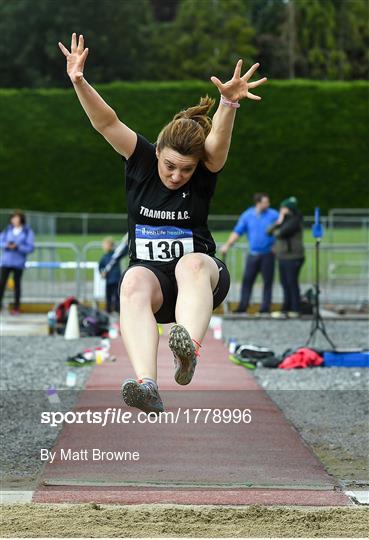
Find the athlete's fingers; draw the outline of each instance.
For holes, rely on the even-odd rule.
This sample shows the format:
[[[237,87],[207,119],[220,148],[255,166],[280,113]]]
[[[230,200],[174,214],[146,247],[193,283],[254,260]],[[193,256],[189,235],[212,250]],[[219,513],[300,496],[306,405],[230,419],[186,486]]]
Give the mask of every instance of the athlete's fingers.
[[[76,33],[74,32],[72,33],[71,44],[71,53],[72,53],[76,52],[77,45],[76,38]]]
[[[221,91],[222,91],[224,85],[222,83],[217,77],[213,76],[210,78],[214,85]]]
[[[248,85],[249,88],[254,88],[267,81],[267,78],[265,77],[263,78],[258,80],[250,83]]]
[[[59,41],[58,45],[60,49],[65,56],[66,57],[68,57],[70,54],[67,48],[60,42]]]
[[[259,63],[255,63],[242,77],[242,81],[243,80],[249,81],[247,80],[250,79],[254,73],[258,68],[260,65]]]
[[[248,98],[255,100],[261,100],[261,97],[253,94],[250,92],[248,92],[247,95]]]
[[[77,51],[81,54],[83,52],[84,48],[84,39],[82,33],[79,37]]]
[[[237,63],[235,69],[233,77],[236,78],[240,78],[241,70],[243,61],[241,58]]]
[[[82,64],[83,65],[88,55],[89,51],[89,50],[87,47],[82,53],[80,57],[80,61]]]

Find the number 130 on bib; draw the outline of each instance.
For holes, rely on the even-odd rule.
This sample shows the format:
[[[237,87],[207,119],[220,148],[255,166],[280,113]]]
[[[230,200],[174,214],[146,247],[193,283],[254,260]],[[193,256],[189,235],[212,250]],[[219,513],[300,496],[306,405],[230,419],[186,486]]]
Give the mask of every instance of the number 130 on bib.
[[[171,261],[194,251],[193,238],[192,230],[169,226],[165,226],[157,227],[137,224],[135,229],[136,237],[136,256],[138,259],[155,261]]]

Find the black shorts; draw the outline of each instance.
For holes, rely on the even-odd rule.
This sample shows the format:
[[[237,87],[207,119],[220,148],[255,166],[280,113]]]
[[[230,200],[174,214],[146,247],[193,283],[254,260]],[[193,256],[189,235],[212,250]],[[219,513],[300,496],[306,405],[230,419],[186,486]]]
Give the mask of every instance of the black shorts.
[[[175,309],[178,291],[177,282],[175,276],[175,268],[176,264],[170,264],[160,267],[160,268],[147,262],[138,262],[136,263],[131,263],[122,275],[118,288],[119,294],[121,286],[125,273],[131,268],[135,266],[142,266],[151,270],[157,277],[160,283],[163,297],[163,303],[161,307],[155,314],[156,321],[163,324],[168,323],[175,322]],[[230,277],[229,272],[224,262],[214,256],[212,258],[216,263],[219,269],[219,280],[213,292],[213,309],[219,306],[227,296],[230,286]]]

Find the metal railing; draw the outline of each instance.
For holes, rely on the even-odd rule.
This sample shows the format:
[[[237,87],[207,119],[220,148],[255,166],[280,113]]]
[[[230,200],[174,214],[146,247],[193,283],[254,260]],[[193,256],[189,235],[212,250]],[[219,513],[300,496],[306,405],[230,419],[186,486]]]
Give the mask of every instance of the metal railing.
[[[78,235],[86,238],[90,235],[120,234],[127,229],[127,214],[90,213],[85,212],[81,213],[71,212],[67,213],[57,212],[41,212],[25,210],[28,222],[40,239],[55,241],[58,235]],[[342,230],[353,230],[355,234],[355,242],[369,242],[369,208],[361,209],[331,209],[327,216],[322,216],[322,224],[326,227],[327,238],[330,243],[343,241],[340,237]],[[209,215],[208,222],[210,230],[230,232],[239,218],[238,214],[234,215]],[[4,229],[8,222],[12,209],[0,209],[0,230]],[[305,229],[309,229],[314,221],[314,216],[304,216]]]
[[[100,299],[104,297],[104,282],[101,278],[98,269],[98,262],[102,254],[100,242],[89,242],[80,247],[70,242],[36,242],[35,250],[28,258],[27,265],[22,282],[22,301],[30,300],[40,302],[60,301],[71,294],[82,300]],[[368,301],[369,273],[369,244],[328,244],[323,242],[320,247],[320,276],[322,299],[324,303],[341,304],[360,304]],[[227,299],[228,301],[235,302],[239,300],[244,267],[248,251],[247,244],[236,243],[228,252],[226,262],[231,275],[231,286]],[[301,292],[311,287],[315,280],[315,244],[305,244],[306,253],[305,262],[300,275]],[[282,301],[282,291],[279,283],[278,272],[276,270],[273,293],[273,302]],[[254,288],[252,302],[260,302],[262,283],[259,277]],[[122,272],[126,267],[129,259],[125,258],[121,262]],[[12,291],[7,289],[5,298],[12,301]]]
[[[369,244],[326,244],[322,243],[320,247],[320,281],[322,302],[333,304],[361,304],[368,301],[369,285]],[[231,277],[231,287],[227,298],[228,302],[238,302],[240,297],[242,278],[248,252],[247,244],[238,243],[228,251],[226,261]],[[305,244],[305,261],[300,274],[300,287],[302,292],[310,288],[315,282],[315,244]],[[278,263],[276,263],[273,292],[273,301],[278,303],[282,301],[283,292],[279,282]],[[262,282],[259,276],[254,288],[252,301],[257,303],[261,301],[262,287]]]
[[[105,281],[100,276],[98,269],[98,264],[96,261],[96,269],[92,271],[90,267],[87,266],[87,264],[100,259],[102,254],[101,247],[101,242],[93,241],[94,242],[89,242],[82,247],[81,254],[82,260],[86,262],[86,265],[82,270],[82,277],[81,298],[84,300],[90,300],[92,297],[101,299],[105,297]],[[120,265],[122,272],[125,270],[128,265],[128,258],[126,257],[120,260]]]
[[[26,268],[22,282],[23,298],[32,299],[39,301],[49,301],[61,299],[69,295],[79,296],[81,288],[81,262],[80,250],[74,243],[66,242],[36,242],[34,252],[27,258]]]

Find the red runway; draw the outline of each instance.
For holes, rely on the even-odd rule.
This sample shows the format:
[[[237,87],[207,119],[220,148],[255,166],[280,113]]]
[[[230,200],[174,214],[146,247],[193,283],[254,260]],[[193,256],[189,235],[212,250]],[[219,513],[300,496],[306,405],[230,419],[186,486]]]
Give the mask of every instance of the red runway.
[[[203,344],[200,360],[193,382],[187,387],[179,387],[173,379],[173,362],[166,335],[160,338],[158,377],[160,391],[167,411],[172,414],[170,423],[153,424],[139,423],[136,410],[128,408],[121,403],[120,388],[122,379],[134,375],[120,339],[112,342],[112,353],[119,359],[114,363],[105,363],[94,368],[88,380],[85,390],[80,393],[74,412],[94,411],[103,413],[108,408],[135,413],[129,423],[87,424],[65,424],[54,448],[55,460],[45,466],[40,483],[32,499],[36,502],[86,502],[128,504],[151,503],[204,504],[249,504],[327,506],[343,506],[351,504],[347,496],[336,488],[333,478],[328,475],[319,461],[248,371],[229,362],[227,350],[223,342],[214,340],[209,332]],[[139,461],[126,461],[118,456],[101,458],[103,452],[139,452]],[[243,411],[250,409],[251,423],[241,421]],[[246,411],[244,419],[250,419]]]

